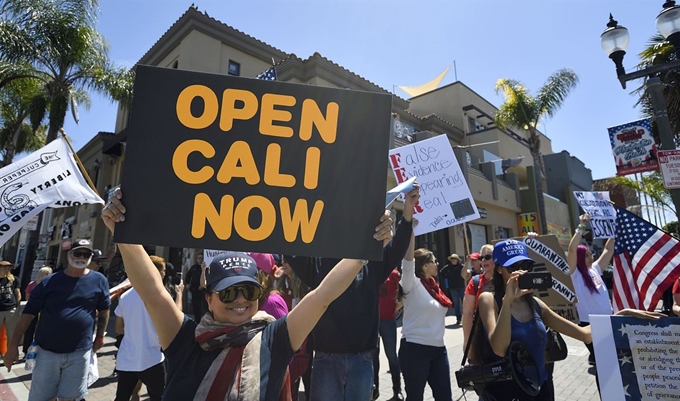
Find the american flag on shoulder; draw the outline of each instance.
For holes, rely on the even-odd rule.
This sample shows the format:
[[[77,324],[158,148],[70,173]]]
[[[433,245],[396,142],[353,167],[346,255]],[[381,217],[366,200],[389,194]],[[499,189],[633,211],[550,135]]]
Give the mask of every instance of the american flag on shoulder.
[[[275,67],[273,66],[256,76],[256,79],[260,79],[264,80],[275,81],[277,80],[277,76]]]
[[[614,266],[613,290],[614,296],[614,307],[615,311],[627,308],[632,308],[646,310],[654,310],[662,295],[680,276],[680,241],[657,227],[622,208],[615,206],[617,214],[615,253],[613,258]]]

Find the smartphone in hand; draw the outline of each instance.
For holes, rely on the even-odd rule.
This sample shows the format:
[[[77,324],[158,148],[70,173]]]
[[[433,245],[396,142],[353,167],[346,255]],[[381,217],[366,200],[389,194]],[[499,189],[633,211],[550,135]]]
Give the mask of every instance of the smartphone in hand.
[[[552,287],[552,277],[551,273],[547,272],[528,272],[518,277],[518,284],[520,289],[527,289],[546,290]]]
[[[172,284],[175,285],[179,285],[182,279],[182,272],[177,272],[172,278]]]

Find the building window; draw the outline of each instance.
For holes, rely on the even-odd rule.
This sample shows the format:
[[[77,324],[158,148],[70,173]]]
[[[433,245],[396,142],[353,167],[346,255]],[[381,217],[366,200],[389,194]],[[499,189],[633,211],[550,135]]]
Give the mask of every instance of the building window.
[[[236,76],[240,76],[240,64],[231,60],[229,60],[228,71],[228,75]]]
[[[486,129],[484,125],[480,123],[472,117],[468,117],[468,121],[469,131],[470,133],[480,131]]]

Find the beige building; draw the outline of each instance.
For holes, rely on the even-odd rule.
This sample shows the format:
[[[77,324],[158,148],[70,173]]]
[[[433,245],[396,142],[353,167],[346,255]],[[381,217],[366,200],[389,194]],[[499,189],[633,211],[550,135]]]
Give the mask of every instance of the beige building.
[[[393,128],[391,148],[445,133],[454,150],[476,203],[482,213],[482,218],[469,224],[439,231],[418,239],[419,245],[431,248],[441,261],[450,253],[465,254],[479,250],[480,246],[493,240],[518,235],[517,217],[520,212],[535,211],[535,196],[531,197],[531,171],[532,161],[526,142],[526,133],[499,129],[493,125],[494,106],[462,83],[457,82],[409,100],[393,95]],[[316,53],[305,59],[284,52],[216,20],[190,7],[150,49],[137,64],[248,77],[254,77],[271,66],[272,58],[276,63],[278,80],[304,84],[388,93],[388,91]],[[75,238],[92,238],[95,246],[111,256],[116,252],[111,237],[99,217],[101,206],[88,206],[52,211],[48,224],[52,227],[43,257],[49,263],[65,263],[64,249]],[[78,152],[103,199],[120,183],[127,133],[129,111],[120,105],[114,134],[100,132]],[[188,268],[197,250],[149,246],[148,251],[164,257],[177,267]],[[560,217],[567,206],[546,196],[546,206],[555,223],[563,223]],[[500,171],[501,159],[523,157],[521,164],[504,172]],[[386,158],[387,190],[396,184]],[[552,153],[550,140],[542,135],[543,153]],[[111,266],[114,271],[121,262],[114,258]],[[401,206],[397,203],[394,207],[398,213]]]

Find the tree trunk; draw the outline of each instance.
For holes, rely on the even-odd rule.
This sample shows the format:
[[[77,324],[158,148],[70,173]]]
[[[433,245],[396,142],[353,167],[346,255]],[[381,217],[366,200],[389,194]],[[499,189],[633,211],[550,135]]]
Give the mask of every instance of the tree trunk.
[[[544,169],[543,164],[543,160],[540,153],[540,140],[534,129],[529,128],[529,132],[530,136],[529,140],[530,146],[530,151],[533,159],[534,173],[534,177],[540,224],[542,235],[548,235],[547,221],[545,209],[545,205],[544,192],[542,182],[542,173]]]
[[[14,132],[12,139],[7,147],[5,156],[3,160],[2,167],[4,167],[12,163],[14,156],[15,158],[16,149],[23,122],[23,117],[18,124]]]

